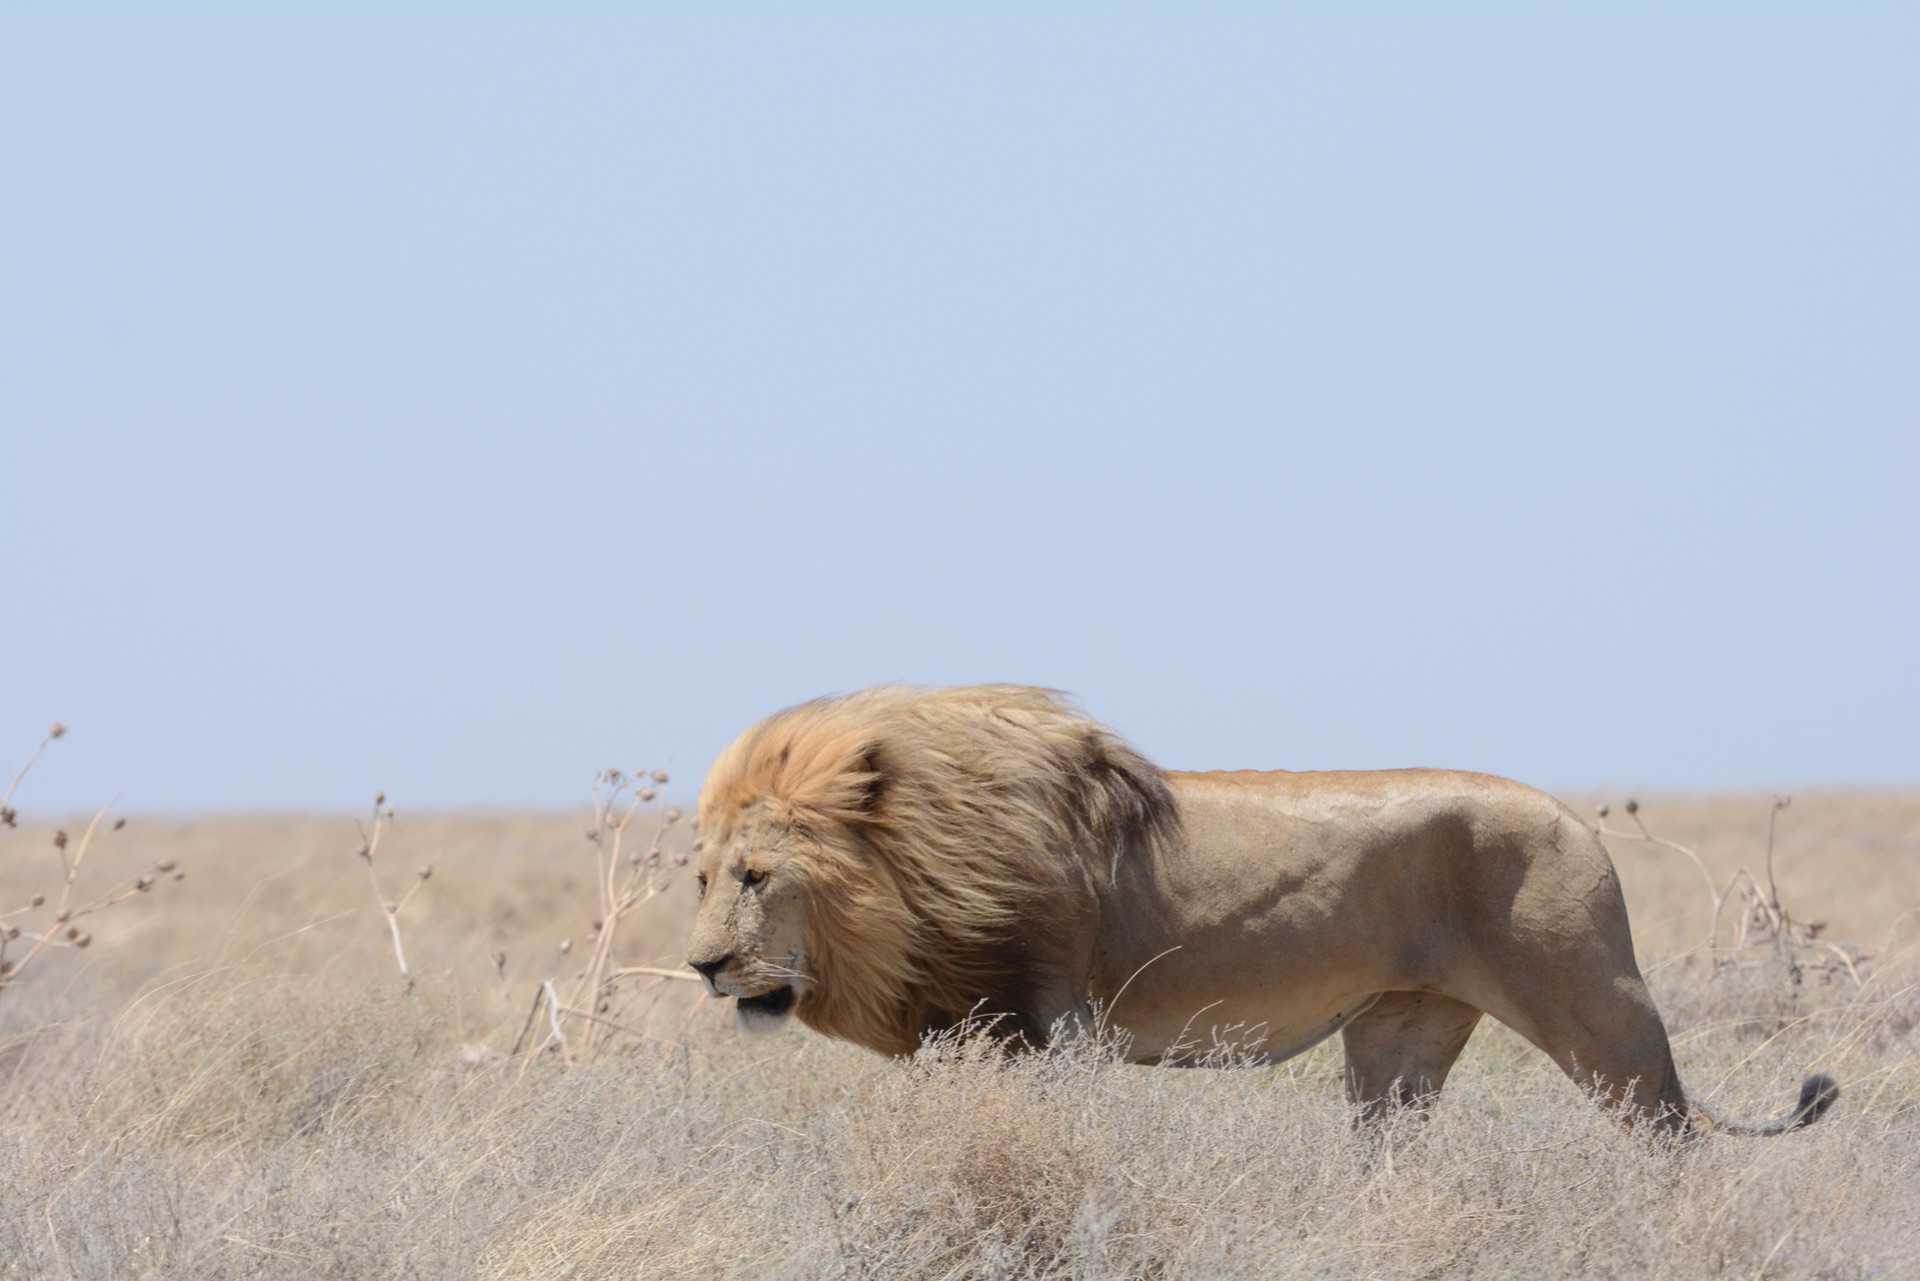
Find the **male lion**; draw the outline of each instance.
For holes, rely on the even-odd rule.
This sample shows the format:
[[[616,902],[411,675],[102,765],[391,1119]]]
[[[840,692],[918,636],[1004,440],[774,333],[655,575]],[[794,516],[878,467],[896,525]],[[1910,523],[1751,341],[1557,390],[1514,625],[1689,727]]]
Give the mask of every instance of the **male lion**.
[[[792,707],[747,730],[714,763],[700,798],[699,909],[687,956],[715,996],[733,996],[744,1029],[774,1028],[794,1013],[813,1028],[887,1054],[910,1054],[928,1033],[982,1016],[1013,1045],[1041,1046],[1061,1027],[1091,1027],[1097,1016],[1121,1032],[1134,1062],[1190,1063],[1217,1045],[1277,1061],[1341,1032],[1349,1097],[1362,1114],[1431,1101],[1484,1012],[1538,1045],[1579,1085],[1670,1132],[1702,1124],[1746,1134],[1773,1134],[1814,1121],[1839,1093],[1827,1076],[1809,1077],[1791,1114],[1763,1125],[1720,1120],[1684,1094],[1664,1029],[1636,966],[1620,886],[1599,838],[1557,800],[1502,777],[1427,769],[1368,772],[1162,772],[1051,690],[993,685],[940,691],[887,686]]]

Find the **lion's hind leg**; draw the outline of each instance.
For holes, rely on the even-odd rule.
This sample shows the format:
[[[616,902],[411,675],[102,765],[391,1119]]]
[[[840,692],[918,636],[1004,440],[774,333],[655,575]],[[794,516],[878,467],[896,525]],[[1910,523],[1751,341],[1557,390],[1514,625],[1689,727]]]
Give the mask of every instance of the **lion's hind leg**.
[[[1385,992],[1367,1011],[1351,1020],[1342,1030],[1345,1051],[1347,1096],[1360,1121],[1379,1120],[1395,1109],[1411,1109],[1423,1114],[1442,1087],[1454,1063],[1482,1015],[1482,1010],[1432,991]]]
[[[1589,979],[1583,992],[1571,982],[1542,983],[1535,987],[1513,987],[1489,1002],[1493,1015],[1544,1050],[1577,1086],[1617,1115],[1623,1124],[1649,1123],[1663,1133],[1685,1133],[1689,1126],[1689,1106],[1677,1075],[1666,1030],[1639,975],[1628,960],[1610,966],[1596,960],[1587,971]],[[1580,991],[1580,1000],[1542,998],[1541,993]],[[1610,967],[1615,977],[1598,982]]]

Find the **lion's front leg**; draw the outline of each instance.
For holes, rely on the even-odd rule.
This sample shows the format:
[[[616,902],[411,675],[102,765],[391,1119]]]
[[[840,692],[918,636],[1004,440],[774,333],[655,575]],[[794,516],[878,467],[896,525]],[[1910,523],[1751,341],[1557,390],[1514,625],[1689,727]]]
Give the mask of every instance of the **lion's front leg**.
[[[1387,992],[1342,1029],[1345,1052],[1347,1096],[1361,1122],[1379,1120],[1395,1107],[1426,1111],[1482,1015],[1482,1010],[1432,991]]]

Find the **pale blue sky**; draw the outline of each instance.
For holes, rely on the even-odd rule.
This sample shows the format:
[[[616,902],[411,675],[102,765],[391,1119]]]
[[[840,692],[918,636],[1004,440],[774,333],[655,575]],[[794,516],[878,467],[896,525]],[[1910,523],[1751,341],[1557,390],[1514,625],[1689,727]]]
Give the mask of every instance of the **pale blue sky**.
[[[408,806],[577,804],[597,766],[671,763],[687,788],[731,734],[782,704],[882,680],[1058,685],[1170,767],[1476,767],[1555,787],[1705,787],[1920,781],[1920,10],[1911,5],[1061,6],[8,5],[0,14],[0,766],[17,766],[53,717],[75,729],[22,791],[27,808],[359,807],[380,787]]]

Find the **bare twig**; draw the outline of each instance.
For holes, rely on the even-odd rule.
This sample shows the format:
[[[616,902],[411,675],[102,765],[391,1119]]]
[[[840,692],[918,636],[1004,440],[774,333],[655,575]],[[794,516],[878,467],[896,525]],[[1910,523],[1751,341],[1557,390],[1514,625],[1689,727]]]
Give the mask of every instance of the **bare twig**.
[[[1600,835],[1647,843],[1681,853],[1688,857],[1705,880],[1713,905],[1711,931],[1704,945],[1710,951],[1717,949],[1717,930],[1724,895],[1716,886],[1712,876],[1697,853],[1690,847],[1653,835],[1639,816],[1639,802],[1631,797],[1625,803],[1624,808],[1639,830],[1636,834],[1609,827],[1604,823],[1610,812],[1608,805],[1601,804],[1597,810],[1598,821],[1593,828]]]
[[[518,1055],[532,1028],[546,994],[546,986],[544,982],[540,987],[536,988],[527,1017],[509,1052],[510,1057]]]
[[[1791,797],[1783,795],[1775,799],[1769,811],[1769,818],[1766,857],[1766,868],[1768,884],[1768,901],[1777,913],[1780,909],[1779,898],[1773,875],[1773,859],[1776,823],[1779,813],[1791,804]]]
[[[19,784],[45,751],[49,744],[65,735],[66,727],[60,721],[55,721],[29,758],[11,777],[4,795],[0,797],[0,827],[14,827],[17,814],[10,804]]]
[[[632,966],[614,970],[607,975],[605,982],[609,986],[617,979],[632,975],[650,976],[667,980],[698,982],[700,976],[683,970],[678,970],[649,966]]]
[[[619,980],[632,977],[655,980],[639,987],[645,990],[665,981],[694,979],[691,974],[649,965],[620,965],[615,954],[620,924],[667,889],[675,872],[687,862],[687,853],[667,850],[666,835],[682,819],[679,810],[664,805],[656,790],[668,781],[667,772],[607,769],[594,779],[592,821],[585,834],[595,849],[595,914],[589,924],[589,947],[580,970],[574,974],[564,999],[551,978],[542,984],[552,1032],[539,1048],[554,1044],[569,1064],[593,1059],[618,1035],[638,1032],[624,1013],[638,994],[636,990],[619,991]],[[648,831],[638,827],[644,811],[653,817]],[[515,1054],[528,1044],[524,1031],[515,1043]],[[570,943],[561,944],[561,954],[570,952]]]
[[[1858,986],[1862,981],[1855,957],[1846,949],[1816,937],[1826,922],[1817,916],[1797,923],[1781,903],[1774,876],[1773,861],[1778,814],[1792,803],[1790,797],[1777,797],[1770,808],[1765,864],[1765,888],[1747,867],[1736,868],[1723,887],[1716,884],[1698,853],[1688,846],[1654,835],[1641,818],[1639,802],[1629,798],[1623,806],[1639,830],[1634,832],[1607,827],[1608,805],[1599,805],[1593,831],[1603,836],[1652,844],[1686,855],[1706,881],[1712,904],[1709,935],[1701,947],[1712,959],[1716,972],[1759,938],[1771,944],[1784,953],[1795,976],[1801,964],[1794,951],[1808,949],[1831,953]],[[1718,937],[1724,908],[1737,894],[1746,906],[1736,922],[1735,934],[1729,948],[1722,950]]]
[[[417,868],[415,880],[397,900],[387,898],[381,889],[375,864],[375,859],[382,839],[395,817],[395,808],[387,803],[385,792],[378,792],[374,801],[371,831],[360,827],[361,839],[358,854],[365,861],[376,904],[381,911],[389,929],[398,968],[410,992],[414,981],[406,959],[398,918],[399,913],[432,875],[433,866],[430,862]]]
[[[95,813],[76,844],[63,829],[54,833],[53,844],[61,862],[61,878],[49,922],[31,930],[8,922],[48,906],[46,893],[34,893],[24,906],[0,914],[0,992],[19,980],[24,970],[49,948],[85,949],[93,939],[77,922],[150,890],[165,875],[179,881],[185,875],[172,860],[162,861],[91,900],[74,903],[81,868],[112,806],[111,802]],[[18,786],[49,745],[66,734],[65,726],[56,721],[24,765],[11,776],[4,795],[0,797],[0,828],[16,827],[17,813],[11,803]],[[29,943],[24,955],[8,958],[8,945],[23,939]],[[115,819],[106,830],[119,831],[126,826],[125,818]]]

